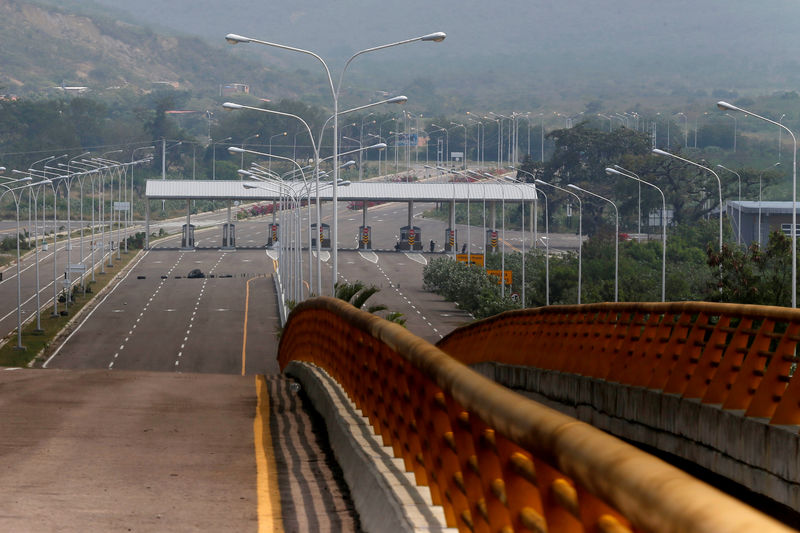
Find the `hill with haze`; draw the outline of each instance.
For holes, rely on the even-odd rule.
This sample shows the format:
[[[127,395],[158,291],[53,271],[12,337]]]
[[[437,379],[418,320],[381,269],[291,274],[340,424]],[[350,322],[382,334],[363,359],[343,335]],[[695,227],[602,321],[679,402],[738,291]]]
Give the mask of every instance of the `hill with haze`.
[[[327,102],[320,68],[313,58],[275,48],[252,45],[226,46],[224,34],[234,33],[312,50],[329,60],[335,78],[346,58],[356,50],[441,30],[449,35],[442,44],[418,43],[364,55],[352,64],[344,88],[407,94],[422,106],[461,111],[475,107],[506,109],[566,108],[592,101],[624,106],[687,103],[721,94],[745,95],[794,90],[800,85],[800,65],[795,52],[800,46],[796,23],[800,18],[800,3],[793,0],[617,0],[613,2],[536,0],[504,0],[497,2],[470,0],[407,0],[398,4],[353,0],[322,2],[315,0],[241,0],[233,4],[207,0],[39,0],[39,4],[17,0],[0,0],[0,46],[3,50],[0,83],[11,89],[29,79],[82,84],[81,80],[138,83],[176,78],[195,90],[213,92],[222,80],[249,83],[258,96],[297,95]],[[35,6],[45,3],[59,6],[45,10]],[[100,59],[108,60],[101,70],[96,65]]]

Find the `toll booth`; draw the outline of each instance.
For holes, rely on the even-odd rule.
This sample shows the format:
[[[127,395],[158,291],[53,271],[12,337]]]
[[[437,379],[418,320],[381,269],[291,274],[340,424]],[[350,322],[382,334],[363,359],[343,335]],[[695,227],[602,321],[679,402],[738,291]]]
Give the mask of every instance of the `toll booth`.
[[[487,252],[491,252],[495,253],[498,252],[499,246],[499,238],[497,230],[486,230],[486,239],[485,248]]]
[[[445,241],[444,250],[447,252],[454,250],[457,246],[457,231],[450,228],[445,229]]]
[[[372,249],[371,236],[371,226],[359,226],[359,236],[358,249]]]
[[[312,248],[316,250],[317,242],[317,236],[320,240],[320,249],[331,249],[331,243],[330,228],[329,224],[321,223],[319,233],[316,229],[318,224],[314,223],[311,225],[312,231]]]
[[[411,227],[405,226],[400,228],[400,239],[396,246],[396,249],[401,250],[416,250],[421,251],[423,247],[422,233],[419,227],[415,226]]]
[[[279,224],[275,223],[268,224],[268,232],[267,247],[272,247],[274,243],[279,240]]]
[[[195,248],[195,224],[183,224],[182,229],[182,233],[181,248]]]
[[[235,248],[235,224],[224,223],[222,229],[222,248]]]

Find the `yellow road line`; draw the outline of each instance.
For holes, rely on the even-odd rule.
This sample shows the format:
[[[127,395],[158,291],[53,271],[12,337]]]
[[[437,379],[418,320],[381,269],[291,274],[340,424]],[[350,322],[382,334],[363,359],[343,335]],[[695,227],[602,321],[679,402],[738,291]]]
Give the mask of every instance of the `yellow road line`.
[[[257,471],[257,503],[258,529],[259,533],[283,533],[282,518],[280,512],[280,499],[271,434],[269,428],[269,398],[266,381],[264,375],[257,375],[255,380],[258,401],[254,423],[254,433],[255,455]]]
[[[241,375],[244,376],[246,372],[246,355],[247,333],[249,302],[250,282],[256,278],[252,278],[247,280],[246,285],[246,294],[244,316],[243,334],[242,349],[242,362]]]

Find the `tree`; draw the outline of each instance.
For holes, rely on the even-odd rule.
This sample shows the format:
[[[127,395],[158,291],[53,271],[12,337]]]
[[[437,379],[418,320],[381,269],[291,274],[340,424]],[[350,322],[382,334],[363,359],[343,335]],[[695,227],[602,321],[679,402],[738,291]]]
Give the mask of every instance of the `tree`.
[[[605,168],[618,163],[626,156],[643,156],[649,152],[650,142],[647,134],[622,127],[609,132],[596,129],[590,126],[588,122],[581,122],[573,127],[550,132],[547,136],[555,142],[555,151],[543,170],[544,180],[562,187],[572,183],[610,199],[616,187],[617,179],[607,176]],[[582,197],[584,231],[589,235],[594,234],[601,222],[603,211],[610,208],[608,203],[593,197]],[[566,195],[560,193],[553,195],[551,214]]]
[[[706,298],[710,300],[748,304],[780,306],[791,306],[791,239],[778,230],[770,234],[766,247],[762,250],[756,241],[744,249],[724,244],[721,252],[709,245],[707,252],[707,264],[715,274],[715,283],[711,286]]]
[[[366,287],[362,281],[357,281],[353,283],[343,282],[336,282],[334,294],[336,298],[346,301],[358,309],[363,309],[372,314],[389,309],[386,306],[381,304],[364,307],[368,299],[381,290],[377,287],[373,285]],[[406,321],[401,312],[391,312],[386,315],[385,319],[403,326]]]

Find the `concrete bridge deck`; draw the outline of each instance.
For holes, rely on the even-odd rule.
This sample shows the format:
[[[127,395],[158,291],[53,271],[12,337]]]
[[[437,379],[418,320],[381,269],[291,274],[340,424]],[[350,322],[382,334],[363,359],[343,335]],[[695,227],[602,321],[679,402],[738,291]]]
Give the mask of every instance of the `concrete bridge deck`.
[[[92,370],[19,370],[0,370],[0,531],[139,531],[259,531],[320,531],[360,531],[358,519],[352,509],[347,489],[326,446],[324,433],[310,415],[296,384],[286,377],[257,378],[228,375]]]

